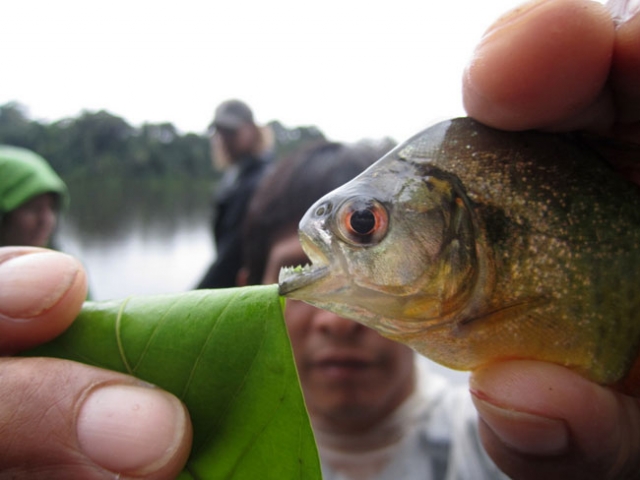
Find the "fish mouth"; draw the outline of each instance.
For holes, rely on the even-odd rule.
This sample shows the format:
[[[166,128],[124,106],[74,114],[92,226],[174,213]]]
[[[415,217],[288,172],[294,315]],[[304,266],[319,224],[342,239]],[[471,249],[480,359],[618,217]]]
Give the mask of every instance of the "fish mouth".
[[[280,268],[278,283],[279,283],[279,294],[282,296],[289,296],[294,292],[315,284],[329,275],[330,270],[328,258],[324,253],[308,236],[301,234],[300,239],[302,247],[312,263],[303,266],[287,267]]]

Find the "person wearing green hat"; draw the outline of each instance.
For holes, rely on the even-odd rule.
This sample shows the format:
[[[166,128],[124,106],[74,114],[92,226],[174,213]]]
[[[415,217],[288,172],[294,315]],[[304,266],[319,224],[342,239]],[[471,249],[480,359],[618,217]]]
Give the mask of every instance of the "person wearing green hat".
[[[60,210],[69,202],[68,188],[63,181],[54,171],[45,159],[30,150],[12,146],[0,145],[0,246],[16,245],[21,246],[50,247],[52,237],[57,225]]]

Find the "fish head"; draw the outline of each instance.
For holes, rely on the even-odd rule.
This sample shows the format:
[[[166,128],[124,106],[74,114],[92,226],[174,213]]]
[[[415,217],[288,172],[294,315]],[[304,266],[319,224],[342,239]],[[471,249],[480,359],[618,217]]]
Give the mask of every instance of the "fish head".
[[[406,154],[411,151],[402,146],[388,154],[356,178],[323,197],[308,210],[299,225],[299,234],[302,247],[311,263],[303,267],[282,268],[279,280],[281,294],[359,321],[392,338],[395,331],[422,330],[430,323],[442,322],[459,304],[460,297],[469,291],[475,271],[475,239],[471,208],[456,182],[424,162],[407,161]]]

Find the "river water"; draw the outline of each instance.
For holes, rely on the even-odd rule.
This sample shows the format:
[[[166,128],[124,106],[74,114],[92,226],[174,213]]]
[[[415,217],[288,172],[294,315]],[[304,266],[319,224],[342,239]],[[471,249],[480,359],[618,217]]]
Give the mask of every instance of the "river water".
[[[205,182],[150,182],[97,179],[93,181],[68,182],[71,195],[71,206],[62,219],[58,235],[60,249],[79,258],[88,270],[91,299],[96,301],[122,298],[132,295],[147,295],[180,292],[194,288],[215,256],[210,225],[212,185]],[[428,362],[431,369],[462,385],[467,382],[468,373],[456,372]]]
[[[208,267],[214,255],[210,223],[210,198],[211,186],[203,182],[171,182],[166,184],[135,181],[98,181],[68,182],[72,200],[70,209],[62,219],[57,239],[61,250],[73,254],[83,262],[89,274],[90,291],[92,300],[104,300],[129,296],[179,292],[193,288]]]

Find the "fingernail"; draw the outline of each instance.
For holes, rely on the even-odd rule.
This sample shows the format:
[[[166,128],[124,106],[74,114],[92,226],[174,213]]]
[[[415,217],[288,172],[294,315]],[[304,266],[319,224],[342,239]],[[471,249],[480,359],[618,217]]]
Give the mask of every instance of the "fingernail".
[[[95,463],[112,472],[123,472],[141,475],[154,472],[166,465],[174,456],[183,441],[188,420],[185,408],[176,398],[161,390],[149,387],[126,385],[108,385],[93,391],[82,405],[77,422],[77,436],[81,448]]]
[[[72,285],[81,268],[79,262],[72,257],[58,252],[43,251],[36,253],[29,253],[11,257],[0,263],[0,314],[12,320],[26,320],[41,313],[55,305],[64,295]]]
[[[566,424],[561,420],[543,417],[532,414],[503,408],[480,398],[476,394],[472,394],[473,401],[482,421],[486,424],[505,445],[514,450],[524,454],[543,456],[559,455],[567,449],[569,440],[569,434]]]

